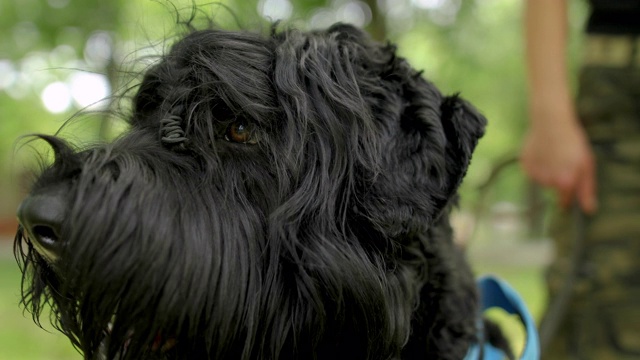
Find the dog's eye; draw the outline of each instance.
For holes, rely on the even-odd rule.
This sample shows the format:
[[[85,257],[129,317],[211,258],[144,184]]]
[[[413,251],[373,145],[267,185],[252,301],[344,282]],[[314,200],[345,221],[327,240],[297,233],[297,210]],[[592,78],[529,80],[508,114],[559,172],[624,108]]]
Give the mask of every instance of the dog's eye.
[[[254,135],[253,127],[249,124],[243,121],[235,121],[228,127],[225,136],[225,140],[232,142],[246,144],[256,144],[257,140]]]

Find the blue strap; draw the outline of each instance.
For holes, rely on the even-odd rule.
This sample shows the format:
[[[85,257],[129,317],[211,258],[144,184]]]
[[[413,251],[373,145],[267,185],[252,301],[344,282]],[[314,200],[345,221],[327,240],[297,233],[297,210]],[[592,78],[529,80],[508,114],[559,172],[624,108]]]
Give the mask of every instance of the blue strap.
[[[478,279],[477,283],[481,297],[481,303],[482,311],[495,307],[500,308],[511,314],[518,315],[525,326],[526,334],[526,340],[525,347],[520,360],[539,360],[540,356],[539,340],[536,325],[524,302],[517,292],[509,285],[504,281],[493,276],[485,276]],[[464,360],[501,360],[505,358],[502,351],[487,343],[482,344],[484,357],[480,359],[480,347],[477,343],[471,347]]]

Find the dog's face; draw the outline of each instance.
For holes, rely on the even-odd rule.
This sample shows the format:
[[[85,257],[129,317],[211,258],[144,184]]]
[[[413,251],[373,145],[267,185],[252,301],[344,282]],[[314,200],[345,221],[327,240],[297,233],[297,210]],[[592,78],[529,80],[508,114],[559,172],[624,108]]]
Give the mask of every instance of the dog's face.
[[[108,358],[244,359],[313,358],[385,359],[399,357],[410,336],[418,301],[433,269],[424,246],[451,239],[429,239],[429,233],[440,221],[466,170],[476,141],[483,133],[484,119],[459,97],[445,97],[393,52],[394,48],[373,43],[359,30],[342,24],[320,32],[285,31],[266,37],[245,32],[197,31],[186,36],[146,74],[134,100],[131,130],[111,144],[75,150],[58,138],[42,136],[55,149],[56,161],[42,173],[18,211],[21,225],[16,238],[16,250],[25,267],[24,304],[38,317],[44,302],[50,302],[55,313],[54,321],[91,360],[101,352]]]

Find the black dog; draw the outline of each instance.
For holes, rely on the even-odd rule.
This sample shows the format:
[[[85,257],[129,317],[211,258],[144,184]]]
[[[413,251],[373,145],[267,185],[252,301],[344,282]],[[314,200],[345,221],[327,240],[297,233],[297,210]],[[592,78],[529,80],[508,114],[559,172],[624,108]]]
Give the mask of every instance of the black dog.
[[[361,31],[346,24],[316,32],[274,31],[271,35],[213,30],[193,31],[182,39],[146,73],[134,99],[130,130],[111,144],[76,150],[58,137],[41,136],[55,151],[56,161],[41,174],[19,210],[20,223],[15,248],[23,270],[23,302],[37,320],[46,302],[52,306],[54,323],[88,359],[334,359],[462,359],[478,337],[478,301],[471,270],[453,243],[447,215],[486,120],[458,96],[445,97],[396,53],[393,46],[374,43]]]

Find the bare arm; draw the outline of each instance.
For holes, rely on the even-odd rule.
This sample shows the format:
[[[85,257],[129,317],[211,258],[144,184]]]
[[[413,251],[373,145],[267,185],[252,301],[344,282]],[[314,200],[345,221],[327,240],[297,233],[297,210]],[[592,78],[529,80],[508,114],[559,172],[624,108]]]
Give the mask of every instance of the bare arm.
[[[521,157],[523,167],[528,176],[539,184],[553,188],[557,191],[561,206],[567,207],[575,198],[586,213],[592,213],[596,209],[594,156],[583,129],[578,120],[569,87],[566,56],[568,27],[567,0],[527,0],[525,8],[525,30],[527,69],[529,93],[530,127],[525,139]]]

